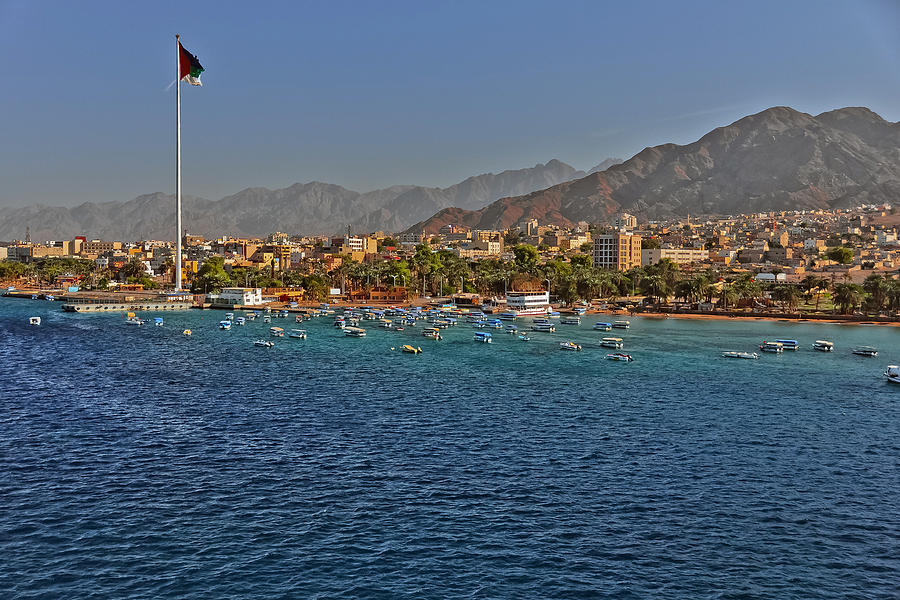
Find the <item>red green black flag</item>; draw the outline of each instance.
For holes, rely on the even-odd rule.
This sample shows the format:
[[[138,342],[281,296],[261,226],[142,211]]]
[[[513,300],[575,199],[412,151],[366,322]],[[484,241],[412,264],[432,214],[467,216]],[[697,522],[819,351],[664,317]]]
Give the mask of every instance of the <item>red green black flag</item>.
[[[187,51],[179,42],[179,59],[181,79],[193,85],[202,86],[202,83],[199,78],[204,69],[200,63],[196,56]]]

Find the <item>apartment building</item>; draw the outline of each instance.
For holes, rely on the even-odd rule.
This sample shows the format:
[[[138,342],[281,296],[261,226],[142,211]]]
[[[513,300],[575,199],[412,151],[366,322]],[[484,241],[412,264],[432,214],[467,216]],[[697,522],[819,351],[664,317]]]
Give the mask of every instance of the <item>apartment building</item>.
[[[636,234],[621,232],[599,235],[594,238],[593,264],[597,267],[625,271],[631,268],[641,266],[642,257],[641,250],[641,236]]]

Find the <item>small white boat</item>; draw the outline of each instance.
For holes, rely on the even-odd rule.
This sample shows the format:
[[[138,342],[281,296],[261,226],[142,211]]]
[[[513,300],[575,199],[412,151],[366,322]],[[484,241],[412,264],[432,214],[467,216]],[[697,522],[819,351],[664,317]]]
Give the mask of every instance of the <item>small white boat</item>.
[[[615,321],[612,325],[613,328],[626,329],[630,328],[630,321],[626,320],[623,320],[619,321]]]
[[[526,334],[523,333],[523,334],[518,335],[518,339],[522,341],[530,341],[530,337]]]
[[[265,340],[256,340],[254,343],[255,346],[260,347],[268,347],[266,348],[274,347],[275,343],[271,341]]]
[[[635,359],[629,354],[623,353],[611,353],[606,355],[606,359],[610,360],[629,362],[631,362]]]
[[[725,351],[721,355],[726,358],[751,359],[758,359],[759,355],[754,352]]]
[[[860,346],[852,349],[852,353],[856,355],[868,357],[876,357],[879,351],[875,348],[870,346]]]
[[[604,347],[616,349],[620,349],[624,347],[624,342],[622,338],[614,337],[605,337],[600,340],[600,345]]]
[[[303,329],[291,329],[289,336],[291,338],[303,339],[307,339],[307,331]]]
[[[762,352],[775,353],[783,353],[783,345],[781,342],[773,341],[765,341],[758,347]]]
[[[38,316],[34,316],[29,318],[29,324],[32,325],[40,325],[41,323],[41,317]]]
[[[560,324],[571,325],[580,325],[581,321],[580,316],[565,316],[560,319]]]
[[[511,334],[516,334],[519,328],[515,325],[510,324],[505,327],[505,329],[506,333]]]
[[[531,326],[532,331],[545,332],[555,332],[555,326],[549,323],[536,322]]]
[[[816,340],[812,345],[813,349],[818,351],[827,352],[832,352],[834,349],[834,343],[830,341],[824,340]]]
[[[233,321],[235,317],[233,312],[227,312],[225,315],[225,319],[228,320]]]
[[[355,337],[360,338],[366,336],[366,331],[364,328],[354,327],[344,327],[344,335],[348,337]]]
[[[560,350],[575,351],[582,351],[582,346],[570,341],[564,341],[559,344]]]
[[[475,342],[487,343],[492,343],[492,335],[488,332],[483,332],[479,331],[475,333],[473,338]]]
[[[284,329],[280,327],[273,327],[269,328],[270,336],[275,337],[283,337],[284,335]]]
[[[900,368],[896,365],[888,365],[885,372],[883,374],[888,381],[892,383],[900,384]]]
[[[223,330],[230,330],[232,326],[232,322],[228,320],[223,320],[219,322],[219,328]]]
[[[596,322],[593,326],[593,330],[604,331],[610,331],[612,327],[612,324],[607,322]]]
[[[238,317],[234,320],[234,324],[238,326],[244,326],[246,323],[246,318],[242,316]]]
[[[164,319],[161,317],[156,317],[155,316],[154,321],[155,326],[160,327],[164,326]]]
[[[422,331],[423,338],[424,337],[436,340],[441,340],[442,338],[441,334],[439,329],[435,328],[427,328]]]

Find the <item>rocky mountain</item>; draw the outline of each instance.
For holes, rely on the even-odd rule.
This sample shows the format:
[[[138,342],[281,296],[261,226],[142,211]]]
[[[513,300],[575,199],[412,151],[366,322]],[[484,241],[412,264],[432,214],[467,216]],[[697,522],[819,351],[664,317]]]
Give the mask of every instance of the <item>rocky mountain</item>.
[[[709,132],[696,142],[686,145],[667,144],[647,148],[620,164],[533,193],[501,199],[477,211],[445,209],[409,230],[434,232],[449,222],[488,229],[509,227],[527,218],[567,226],[581,221],[600,222],[622,210],[644,219],[706,214],[733,214],[772,210],[825,209],[868,203],[894,202],[900,195],[900,124],[888,122],[867,108],[844,108],[812,116],[787,107],[774,107]]]
[[[183,197],[183,222],[186,231],[202,235],[262,236],[274,231],[282,231],[294,234],[332,234],[344,231],[349,223],[355,231],[400,231],[446,207],[459,206],[471,210],[479,209],[501,197],[524,194],[582,176],[586,174],[556,159],[530,168],[478,175],[444,189],[405,185],[363,193],[352,191],[337,185],[318,182],[299,183],[283,189],[249,188],[217,201],[188,196]],[[157,193],[142,196],[126,202],[86,203],[72,208],[40,206],[17,208],[0,208],[0,240],[23,239],[28,227],[34,240],[69,239],[76,235],[107,239],[171,239],[174,220],[174,199],[172,195]]]

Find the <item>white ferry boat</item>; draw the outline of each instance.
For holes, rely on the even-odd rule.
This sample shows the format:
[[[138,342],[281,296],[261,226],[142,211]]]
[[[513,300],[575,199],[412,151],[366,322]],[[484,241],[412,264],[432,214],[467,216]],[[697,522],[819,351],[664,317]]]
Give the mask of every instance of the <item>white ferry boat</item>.
[[[759,359],[759,354],[755,353],[735,351],[726,351],[722,353],[723,357],[727,358],[750,359]]]
[[[344,335],[348,337],[355,337],[360,338],[366,336],[366,330],[362,328],[356,327],[344,327]]]
[[[616,349],[620,349],[624,347],[624,342],[622,338],[614,337],[605,337],[600,340],[600,345],[604,347]]]
[[[834,349],[834,343],[830,341],[824,340],[815,340],[812,346],[814,350],[825,352],[832,352]]]
[[[549,291],[508,291],[506,294],[506,303],[510,313],[514,313],[516,316],[539,315],[547,315],[551,310],[549,300]]]
[[[626,329],[630,328],[630,321],[624,320],[620,320],[622,321],[615,321],[612,325],[613,328]]]
[[[301,329],[291,329],[290,334],[289,332],[289,337],[293,338],[302,339],[307,339],[307,330]]]
[[[900,368],[896,365],[888,365],[883,375],[884,375],[889,382],[893,383],[900,384]]]

